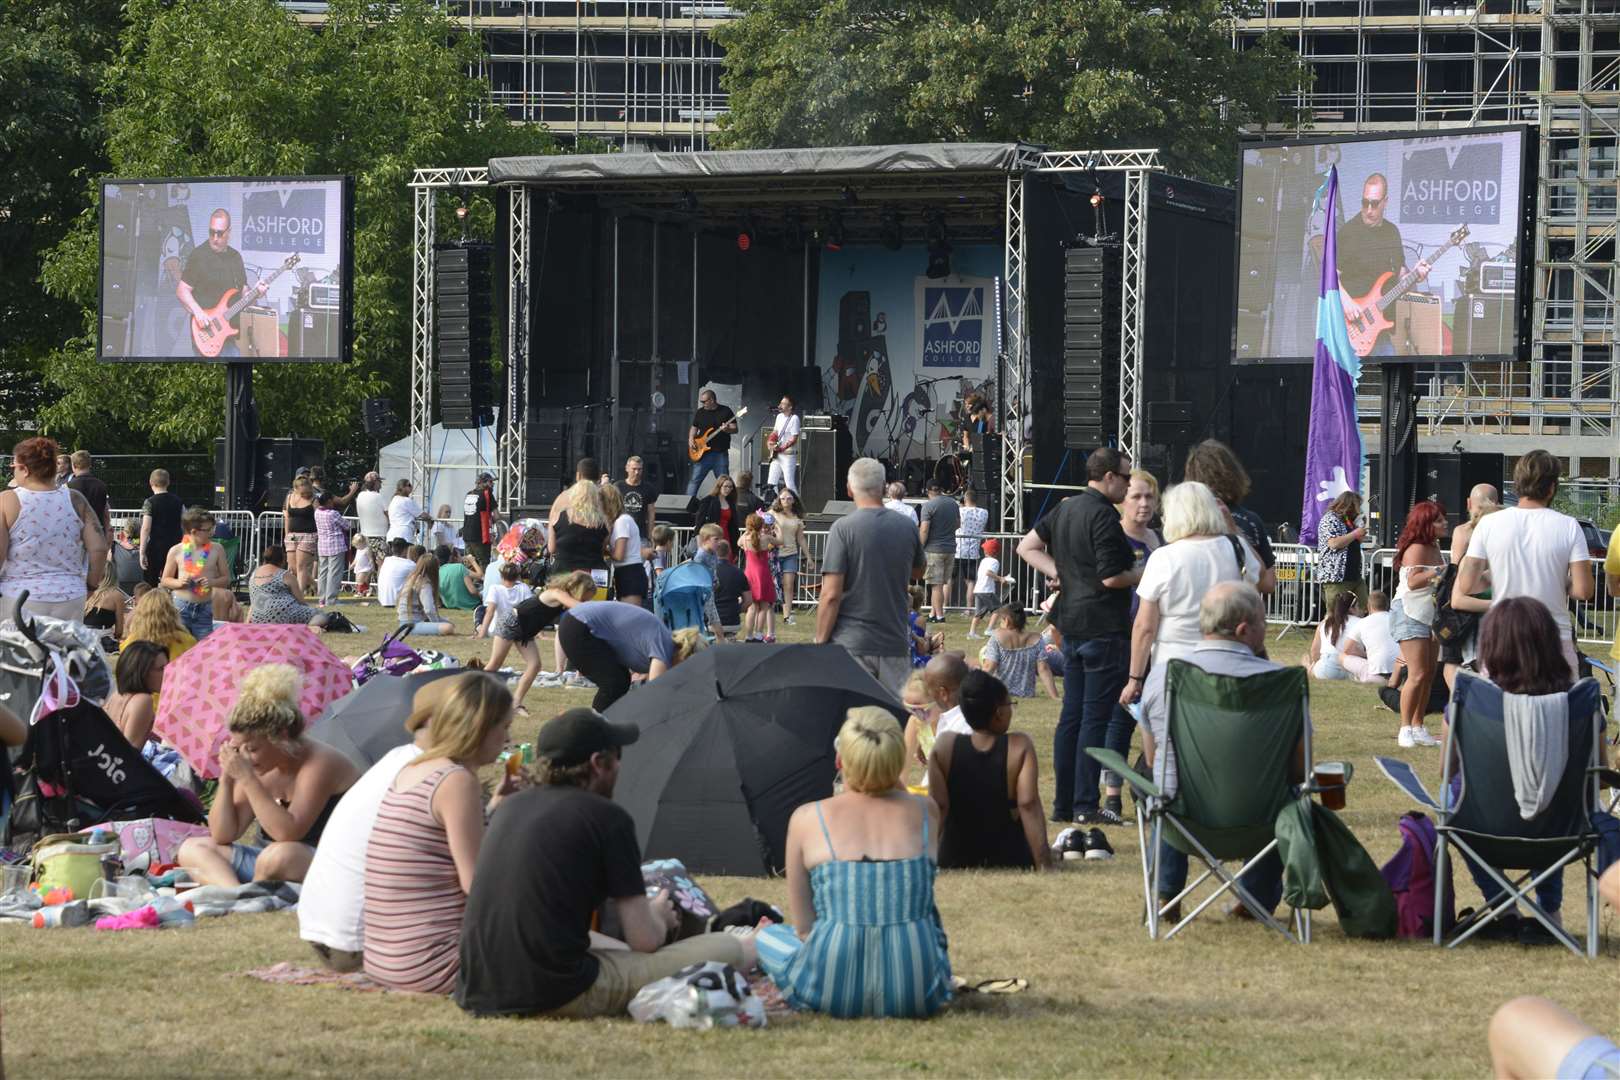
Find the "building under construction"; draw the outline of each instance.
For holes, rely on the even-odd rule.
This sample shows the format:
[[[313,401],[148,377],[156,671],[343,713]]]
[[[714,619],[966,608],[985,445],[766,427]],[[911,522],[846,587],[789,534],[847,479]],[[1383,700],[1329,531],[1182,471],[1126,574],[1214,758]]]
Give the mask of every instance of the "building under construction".
[[[1529,362],[1510,364],[1440,364],[1419,369],[1420,451],[1443,452],[1454,448],[1513,456],[1540,446],[1568,459],[1569,475],[1611,487],[1620,472],[1620,349],[1616,333],[1616,271],[1617,145],[1620,141],[1620,0],[1495,0],[1466,4],[1419,0],[1295,0],[1263,3],[1263,13],[1238,24],[1234,44],[1242,50],[1267,32],[1285,35],[1304,60],[1310,77],[1288,96],[1294,126],[1317,133],[1397,131],[1480,124],[1527,123],[1539,129],[1533,319]],[[1376,383],[1368,383],[1362,397],[1364,422],[1377,423]]]

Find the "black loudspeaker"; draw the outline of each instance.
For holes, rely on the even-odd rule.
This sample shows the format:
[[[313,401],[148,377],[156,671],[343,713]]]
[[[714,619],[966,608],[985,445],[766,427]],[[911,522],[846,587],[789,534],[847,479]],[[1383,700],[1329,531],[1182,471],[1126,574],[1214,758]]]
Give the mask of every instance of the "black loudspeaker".
[[[980,497],[989,496],[983,500],[987,503],[999,501],[1001,489],[1001,472],[1002,440],[1000,434],[975,434],[971,436],[972,457],[968,472],[968,483]]]
[[[659,495],[654,504],[654,517],[656,522],[662,522],[678,527],[692,526],[695,519],[695,512],[698,500],[694,497],[690,498],[683,493]]]
[[[298,468],[320,466],[324,459],[324,444],[322,440],[295,438],[260,438],[255,446],[249,505],[256,508],[273,510],[281,507]],[[215,469],[216,481],[221,488],[225,487],[224,440],[216,438],[214,442]]]
[[[1416,498],[1436,498],[1445,508],[1448,520],[1453,528],[1467,520],[1467,496],[1477,484],[1488,484],[1500,490],[1503,482],[1504,468],[1504,455],[1487,453],[1420,454],[1418,463]]]
[[[1465,292],[1460,294],[1455,302],[1453,324],[1453,355],[1510,355],[1516,352],[1515,302],[1513,295],[1475,294]]]
[[[303,308],[294,308],[288,318],[288,357],[338,357],[340,353],[339,341],[340,313],[332,310]]]
[[[844,516],[854,511],[856,507],[853,501],[841,499],[835,499],[824,502],[820,511],[820,516],[837,518]]]
[[[1191,402],[1181,401],[1156,401],[1147,403],[1144,435],[1147,442],[1165,444],[1186,442],[1192,437],[1194,421]]]
[[[1117,367],[1106,362],[1104,357],[1118,357],[1119,317],[1119,255],[1116,248],[1076,247],[1065,251],[1063,335],[1063,405],[1064,447],[1088,451],[1109,442],[1115,433],[1119,393]]]
[[[845,479],[849,467],[853,460],[853,443],[843,417],[835,417],[832,430],[806,430],[801,433],[798,484],[801,504],[808,507],[818,506],[828,500],[843,498],[846,492]]]
[[[475,428],[493,421],[494,393],[492,374],[488,361],[492,347],[493,313],[491,271],[493,248],[486,244],[461,244],[435,247],[435,327],[438,356],[440,420],[446,428]]]
[[[367,436],[375,439],[387,437],[397,429],[398,421],[389,398],[366,398],[362,402],[362,418],[364,430]]]
[[[1377,536],[1380,546],[1391,547],[1396,544],[1408,510],[1416,498],[1417,474],[1417,398],[1413,364],[1385,364],[1380,366],[1381,384],[1381,424],[1379,450],[1379,474],[1374,479],[1373,508],[1378,514]]]

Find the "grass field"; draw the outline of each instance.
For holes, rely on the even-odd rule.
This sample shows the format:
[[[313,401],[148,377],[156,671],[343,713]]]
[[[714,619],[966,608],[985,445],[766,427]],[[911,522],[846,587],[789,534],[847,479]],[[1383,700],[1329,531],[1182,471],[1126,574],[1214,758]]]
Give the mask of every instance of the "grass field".
[[[279,961],[311,962],[291,913],[225,917],[186,931],[122,934],[0,926],[0,1000],[4,1061],[12,1076],[324,1075],[886,1076],[904,1074],[964,1075],[1477,1076],[1489,1070],[1484,1029],[1498,1003],[1523,992],[1552,996],[1610,1034],[1620,1029],[1617,914],[1604,908],[1605,944],[1598,962],[1580,961],[1561,949],[1471,943],[1444,953],[1419,942],[1353,942],[1341,935],[1330,909],[1317,914],[1313,944],[1294,947],[1260,926],[1206,917],[1169,943],[1150,943],[1143,929],[1135,828],[1109,832],[1119,856],[1110,862],[1069,863],[1052,874],[942,873],[936,890],[955,971],[970,979],[1017,975],[1030,980],[1026,994],[961,1002],[930,1022],[850,1022],[795,1015],[761,1032],[686,1032],[628,1021],[473,1020],[447,1000],[262,984],[242,972]],[[1438,777],[1438,750],[1397,750],[1394,714],[1377,710],[1370,687],[1314,684],[1315,756],[1352,760],[1357,770],[1344,818],[1379,863],[1394,853],[1405,800],[1372,765],[1373,754],[1407,755]],[[1041,696],[1020,706],[1014,723],[1036,739],[1048,806],[1055,703]],[[559,708],[590,701],[584,690],[535,690],[513,736],[524,742]],[[785,905],[781,880],[706,878],[703,883],[723,905],[750,895]],[[327,639],[343,655],[363,651],[392,623],[374,606],[350,612],[371,634]],[[1566,921],[1579,927],[1584,893],[1574,872],[1567,877]],[[487,643],[457,636],[434,643],[459,656],[487,655]],[[966,620],[953,616],[945,630],[953,647],[962,647]],[[1272,651],[1295,658],[1305,642],[1295,633]],[[803,614],[783,638],[807,639],[810,619]],[[1458,888],[1460,906],[1479,898],[1467,879]]]

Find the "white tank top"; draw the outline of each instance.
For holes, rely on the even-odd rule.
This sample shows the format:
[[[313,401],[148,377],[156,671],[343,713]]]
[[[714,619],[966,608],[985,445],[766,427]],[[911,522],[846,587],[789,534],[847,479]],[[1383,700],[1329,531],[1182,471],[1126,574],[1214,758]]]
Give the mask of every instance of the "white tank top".
[[[20,502],[20,513],[9,531],[9,550],[5,564],[0,570],[0,596],[13,597],[27,591],[32,599],[44,602],[82,600],[86,595],[85,571],[87,556],[82,537],[83,523],[74,507],[71,490],[64,488],[38,492],[21,486],[13,489]]]

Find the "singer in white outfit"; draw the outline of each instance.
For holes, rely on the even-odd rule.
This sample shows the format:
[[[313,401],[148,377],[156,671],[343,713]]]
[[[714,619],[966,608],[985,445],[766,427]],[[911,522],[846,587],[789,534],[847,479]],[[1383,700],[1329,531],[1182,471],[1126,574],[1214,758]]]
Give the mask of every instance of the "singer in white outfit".
[[[768,481],[778,492],[785,487],[798,494],[797,478],[798,468],[797,446],[801,430],[801,419],[796,413],[794,400],[785,394],[779,404],[779,412],[774,422],[770,441],[776,451],[770,462]]]

